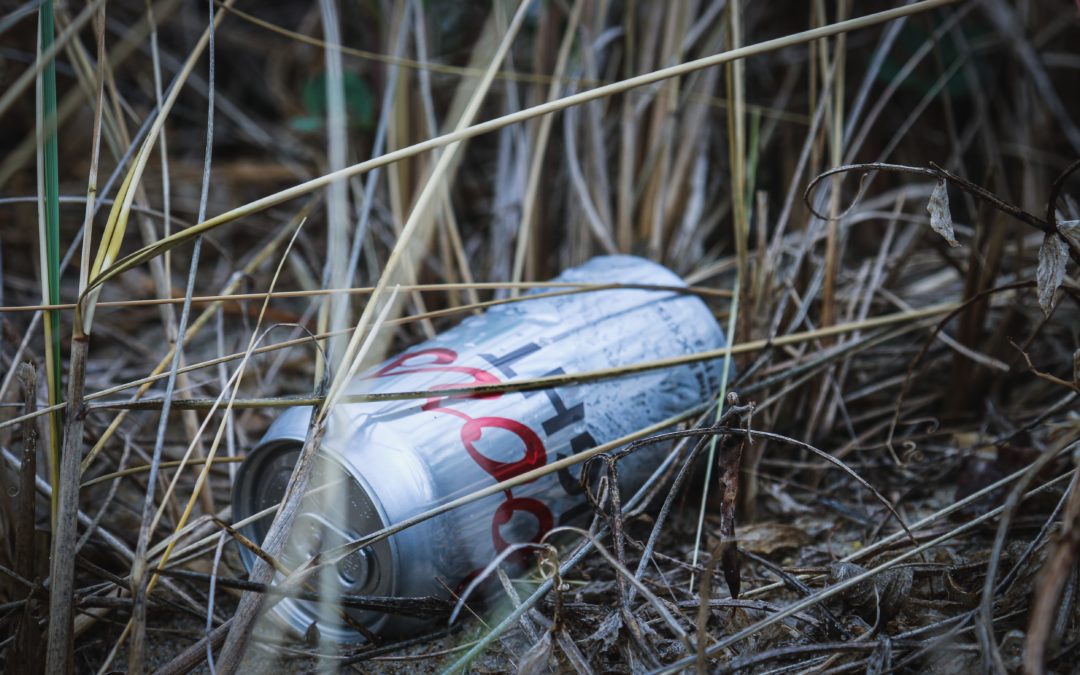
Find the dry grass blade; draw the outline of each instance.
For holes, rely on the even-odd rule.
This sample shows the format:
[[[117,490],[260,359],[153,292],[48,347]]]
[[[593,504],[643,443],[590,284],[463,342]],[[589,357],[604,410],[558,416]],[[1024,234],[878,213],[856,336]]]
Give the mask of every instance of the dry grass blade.
[[[676,287],[647,284],[597,284],[557,282],[464,282],[456,283],[400,285],[401,291],[439,292],[495,290],[577,289],[584,292],[620,288],[630,288],[646,290],[662,290],[671,292],[696,294],[705,299],[732,297],[732,291],[703,287]],[[190,299],[193,304],[219,303],[225,301],[235,301],[316,297],[339,294],[346,295],[370,295],[375,287],[363,287],[333,288],[288,291],[231,293],[212,295],[195,295]],[[128,300],[102,301],[97,303],[98,308],[133,308],[151,306],[184,304],[184,298],[148,298]],[[0,306],[0,313],[33,312],[47,310],[71,310],[77,308],[75,303]],[[287,235],[291,229],[286,228],[282,231]]]
[[[128,623],[130,638],[128,642],[128,672],[140,672],[144,670],[144,657],[147,603],[156,578],[146,576],[146,551],[156,526],[156,517],[153,521],[155,491],[168,423],[169,411],[181,361],[182,349],[178,346],[174,351],[164,396],[165,404],[161,411],[149,471],[131,580],[133,595],[132,615]],[[208,76],[207,117],[198,219],[203,220],[206,214],[214,140],[215,94],[215,36],[218,24],[223,17],[223,11],[214,16],[212,1],[208,3],[209,24],[205,32],[205,46],[208,56]],[[175,343],[182,344],[185,339],[191,308],[191,299],[198,274],[202,239],[196,237],[191,258],[181,315],[177,325]],[[117,246],[122,239],[127,214],[120,212],[111,224],[117,231],[114,236]],[[191,504],[200,493],[198,481],[191,500],[181,519],[181,528],[190,512]],[[130,178],[133,188],[139,184],[138,166],[139,157]],[[171,95],[169,107],[162,105],[159,120],[164,120],[175,97]],[[147,143],[151,143],[162,130],[161,126],[147,135]],[[200,434],[195,433],[193,446],[200,447]],[[213,510],[213,501],[208,499],[204,502],[209,510]],[[183,80],[174,84],[173,93],[178,91]],[[151,145],[145,145],[142,151],[148,155]],[[202,48],[197,46],[194,54],[201,54]],[[162,156],[163,166],[167,164],[167,158]],[[162,496],[163,508],[167,496]],[[208,471],[210,462],[202,470]],[[125,193],[124,202],[129,199]]]
[[[548,114],[540,120],[536,133],[522,208],[522,217],[518,229],[512,270],[510,280],[518,283],[524,278],[525,262],[532,230],[532,224],[536,211],[535,206],[539,193],[541,173],[554,118]],[[556,78],[565,72],[571,49],[577,30],[583,5],[582,0],[576,0],[572,10],[556,61],[555,72]],[[552,80],[547,93],[548,100],[555,100],[558,96],[559,89],[557,80]]]
[[[328,38],[325,53],[326,117],[328,170],[336,174],[345,168],[348,151],[348,138],[346,131],[345,85],[340,48],[340,28],[336,0],[319,0],[320,13],[324,35]],[[343,179],[329,184],[325,202],[327,213],[326,269],[330,287],[346,287],[351,281],[347,276],[349,243],[347,234],[348,216],[347,182]],[[325,311],[329,318],[328,324],[331,331],[343,330],[349,323],[349,309],[345,298],[329,295]],[[327,348],[332,361],[330,365],[337,366],[342,355],[340,348],[332,343]],[[322,372],[318,366],[316,372]]]
[[[99,295],[100,278],[112,271],[121,249],[137,188],[162,129],[185,83],[210,41],[211,30],[207,29],[196,44],[174,82],[160,110],[156,111],[152,125],[120,187],[102,234],[102,238],[90,271],[90,280],[87,286],[81,290],[76,315],[76,323],[79,329],[89,334],[97,299]],[[226,14],[222,9],[213,19],[214,28],[218,27]],[[234,0],[226,0],[226,6],[231,5]]]

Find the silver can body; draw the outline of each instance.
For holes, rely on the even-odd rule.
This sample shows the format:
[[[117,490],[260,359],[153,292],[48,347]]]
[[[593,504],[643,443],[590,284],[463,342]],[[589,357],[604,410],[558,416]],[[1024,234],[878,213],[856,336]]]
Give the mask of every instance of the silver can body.
[[[293,569],[316,553],[403,520],[445,502],[653,425],[709,400],[719,389],[721,364],[716,359],[578,385],[481,397],[439,396],[438,390],[595,370],[723,348],[724,336],[707,306],[696,296],[670,291],[620,288],[538,298],[496,306],[356,377],[354,393],[432,391],[430,399],[340,404],[331,416],[312,482],[281,561]],[[342,561],[335,580],[321,582],[319,590],[353,595],[448,598],[513,544],[539,541],[546,532],[563,524],[580,524],[590,513],[576,466],[473,502],[398,533]],[[306,434],[311,409],[294,407],[279,417],[240,467],[234,487],[233,514],[237,522],[280,501]],[[373,633],[407,633],[421,626],[424,620],[356,609],[336,619],[309,602],[286,598],[274,610],[302,633],[315,622],[321,634],[343,642],[362,641],[362,634],[347,624],[358,621]],[[682,280],[658,264],[630,256],[603,256],[563,273],[556,281],[587,284],[612,283],[682,287]],[[667,448],[656,446],[632,454],[618,464],[622,491],[636,490],[656,468]],[[255,542],[263,540],[268,517],[243,530]],[[249,568],[255,560],[245,548],[241,553]]]

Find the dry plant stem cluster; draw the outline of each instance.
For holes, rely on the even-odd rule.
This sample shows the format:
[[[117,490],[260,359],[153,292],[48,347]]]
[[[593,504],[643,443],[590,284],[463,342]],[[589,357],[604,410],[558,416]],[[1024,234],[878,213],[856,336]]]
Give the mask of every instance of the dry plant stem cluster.
[[[1080,650],[1080,335],[1080,216],[1075,108],[1075,20],[1046,0],[1014,6],[1004,0],[808,3],[798,11],[737,0],[629,3],[511,1],[272,4],[44,0],[0,16],[0,43],[14,68],[0,69],[0,219],[17,224],[0,230],[0,484],[0,654],[5,672],[150,671],[379,668],[430,671],[867,672],[1061,672]],[[683,357],[446,390],[440,396],[476,396],[578,386],[719,358],[733,377],[717,397],[638,432],[437,504],[287,570],[280,556],[302,502],[329,413],[336,404],[430,398],[432,391],[350,394],[346,387],[362,368],[491,306],[623,287],[542,282],[597,253],[640,253],[677,269],[697,294],[726,326],[731,346]],[[511,580],[503,553],[455,598],[321,597],[313,576],[354,552],[464,505],[578,464],[593,519],[530,545],[536,569]],[[230,477],[278,408],[303,404],[317,410],[282,503],[237,523],[229,507]],[[285,597],[333,605],[369,642],[346,648],[261,620]],[[346,608],[437,618],[430,635],[394,641],[352,622]],[[673,448],[642,489],[627,495],[619,479],[622,458],[661,441]],[[480,583],[501,584],[510,611],[477,600]],[[248,541],[239,528],[260,518],[272,523],[264,541]],[[873,176],[845,198],[843,174]],[[235,556],[241,546],[259,557],[249,575]]]

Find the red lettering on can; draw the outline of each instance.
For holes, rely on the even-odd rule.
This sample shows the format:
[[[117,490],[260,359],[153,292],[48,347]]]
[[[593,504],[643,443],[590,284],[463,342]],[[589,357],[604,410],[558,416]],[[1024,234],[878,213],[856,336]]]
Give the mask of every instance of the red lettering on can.
[[[461,430],[461,439],[467,451],[477,464],[498,482],[521,475],[546,464],[546,451],[540,438],[527,426],[511,419],[496,417],[481,417],[468,420]],[[514,434],[523,442],[525,449],[522,459],[509,463],[490,459],[476,449],[475,443],[481,439],[483,430],[488,428],[502,429]]]
[[[492,536],[496,551],[501,552],[511,545],[502,537],[501,527],[510,522],[515,512],[526,512],[535,518],[537,522],[537,531],[528,543],[539,543],[543,536],[553,527],[553,517],[546,505],[536,499],[514,497],[508,493],[505,501],[500,504],[494,515],[492,525]]]
[[[457,388],[467,386],[494,384],[499,382],[497,377],[480,368],[450,365],[457,359],[457,352],[446,348],[430,348],[398,356],[369,377],[377,378],[420,373],[435,372],[458,373],[471,376],[471,381],[433,385],[432,390]],[[492,394],[471,394],[466,398],[497,398],[502,393],[496,392]],[[431,361],[426,361],[416,365],[409,363],[424,357],[430,357]]]
[[[460,439],[466,451],[479,467],[499,482],[516,477],[547,464],[546,450],[541,439],[530,427],[515,420],[495,416],[473,417],[449,406],[455,402],[472,398],[498,398],[501,392],[488,394],[474,394],[462,397],[445,396],[429,398],[422,407],[424,411],[446,413],[464,420],[460,433]],[[500,383],[498,377],[483,369],[457,365],[452,365],[459,356],[453,350],[445,348],[431,348],[398,356],[368,377],[373,378],[390,377],[417,373],[440,372],[469,375],[472,381],[432,385],[431,390],[450,389],[464,386],[494,384]],[[505,490],[505,499],[494,512],[492,523],[492,539],[496,552],[500,553],[513,544],[503,538],[501,528],[510,522],[515,512],[524,512],[536,519],[537,529],[529,543],[538,543],[553,526],[554,518],[549,508],[541,501],[531,498],[514,497],[511,490]],[[511,462],[495,460],[481,453],[475,444],[482,439],[484,429],[501,429],[515,435],[523,444],[524,451],[521,459]],[[523,551],[510,557],[523,563],[528,552]]]

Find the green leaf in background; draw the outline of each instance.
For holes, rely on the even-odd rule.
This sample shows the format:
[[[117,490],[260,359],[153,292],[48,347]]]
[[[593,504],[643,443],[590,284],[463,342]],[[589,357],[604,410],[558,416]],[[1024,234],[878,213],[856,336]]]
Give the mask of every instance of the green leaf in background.
[[[915,23],[909,22],[902,28],[897,41],[897,47],[885,58],[877,75],[877,81],[889,86],[900,73],[909,58],[927,43],[934,39],[931,31]],[[900,88],[923,95],[933,88],[941,74],[936,67],[929,64],[917,69],[900,82]],[[949,31],[936,43],[942,69],[948,69],[964,52],[953,33]],[[964,37],[968,44],[977,43],[993,32],[983,21],[973,20],[962,23],[957,29]],[[953,76],[945,86],[945,90],[951,97],[962,98],[970,96],[972,86],[968,78]],[[979,59],[972,59],[971,66],[978,72],[986,69]]]
[[[374,129],[374,98],[370,87],[360,76],[352,72],[344,72],[343,82],[348,125],[351,129],[365,131]],[[301,99],[307,114],[290,120],[290,127],[296,131],[308,133],[317,131],[323,128],[325,123],[327,82],[325,72],[320,72],[305,82],[301,94]]]

